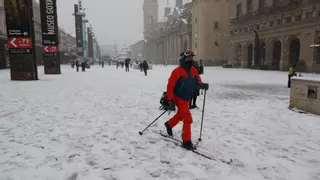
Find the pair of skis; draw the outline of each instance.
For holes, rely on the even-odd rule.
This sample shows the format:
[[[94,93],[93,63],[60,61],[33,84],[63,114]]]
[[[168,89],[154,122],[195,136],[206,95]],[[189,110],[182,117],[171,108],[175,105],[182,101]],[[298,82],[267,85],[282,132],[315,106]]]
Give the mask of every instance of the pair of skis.
[[[218,159],[199,151],[195,149],[191,150],[190,151],[192,152],[207,159],[215,161],[219,161],[226,164],[230,165],[234,162],[233,161],[231,158],[229,161],[222,159]],[[203,122],[204,114],[205,105],[206,95],[206,89],[204,92],[204,98],[203,103],[202,114],[201,123],[200,136],[196,145],[201,141],[203,140],[201,139],[202,135]],[[180,144],[179,145],[181,148],[182,146],[182,141],[175,138],[167,135],[167,134],[160,132],[154,132],[168,139],[169,139],[173,140],[176,145]],[[166,110],[152,122],[144,129],[141,131],[139,131],[139,135],[141,135],[142,136],[144,131],[145,131],[153,124],[164,114],[169,110]],[[169,112],[170,114],[170,111]]]
[[[207,159],[215,161],[219,161],[225,164],[231,165],[233,162],[233,161],[231,158],[229,161],[222,159],[218,159],[214,157],[213,157],[210,155],[205,154],[205,153],[198,150],[197,151],[197,147],[199,143],[199,140],[195,145],[196,148],[191,150],[190,151],[194,153]],[[153,131],[157,134],[161,135],[161,136],[166,138],[171,139],[174,144],[183,148],[181,144],[182,144],[182,141],[177,139],[178,138],[171,137],[173,136],[168,136],[168,135],[161,131],[157,132],[158,131]]]

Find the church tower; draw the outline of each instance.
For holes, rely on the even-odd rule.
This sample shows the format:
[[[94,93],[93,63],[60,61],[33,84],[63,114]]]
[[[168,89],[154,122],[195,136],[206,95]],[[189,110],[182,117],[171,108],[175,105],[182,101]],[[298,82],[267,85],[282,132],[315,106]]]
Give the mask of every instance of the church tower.
[[[145,38],[146,36],[150,30],[152,30],[158,22],[158,9],[159,5],[158,4],[158,0],[144,0],[143,6],[144,26],[143,32]]]

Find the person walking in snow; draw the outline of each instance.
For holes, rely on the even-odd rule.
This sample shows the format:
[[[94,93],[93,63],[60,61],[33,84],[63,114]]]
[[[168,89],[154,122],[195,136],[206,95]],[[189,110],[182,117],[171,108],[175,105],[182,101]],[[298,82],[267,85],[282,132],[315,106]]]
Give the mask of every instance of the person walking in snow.
[[[81,63],[82,71],[85,72],[86,66],[87,65],[85,61],[82,61]]]
[[[176,114],[168,121],[165,124],[166,129],[169,136],[173,136],[172,128],[173,128],[181,121],[183,122],[182,139],[183,140],[182,145],[185,148],[189,150],[195,149],[191,140],[191,125],[193,121],[191,113],[189,109],[189,102],[191,98],[192,98],[197,87],[203,89],[208,90],[209,86],[207,83],[203,83],[197,71],[193,66],[193,59],[194,55],[191,50],[186,50],[180,60],[180,66],[179,66],[173,70],[167,84],[167,90],[168,110],[174,110],[176,105],[178,109]]]
[[[143,62],[141,62],[140,64],[139,62],[139,67],[141,72],[143,72]],[[146,61],[146,60],[145,59],[145,61]]]
[[[200,59],[199,62],[199,73],[200,75],[204,74],[204,65],[202,59]]]
[[[146,60],[141,64],[143,70],[145,74],[146,77],[147,75],[147,70],[149,70],[149,66]]]
[[[80,65],[81,67],[81,61],[79,57],[78,57],[75,62],[76,62],[76,70],[78,73],[79,70]]]
[[[289,68],[288,77],[288,86],[287,84],[288,88],[291,88],[291,79],[293,76],[297,76],[296,71],[295,73],[295,69],[296,65],[294,65]]]
[[[129,66],[131,59],[127,58],[126,60],[125,58],[125,71],[128,72],[129,72]]]
[[[197,108],[196,102],[197,100],[197,98],[200,94],[200,89],[197,87],[194,92],[194,94],[191,100],[190,99],[189,109],[193,109]],[[197,62],[198,61],[193,61],[193,66],[197,71],[200,76],[200,68]]]

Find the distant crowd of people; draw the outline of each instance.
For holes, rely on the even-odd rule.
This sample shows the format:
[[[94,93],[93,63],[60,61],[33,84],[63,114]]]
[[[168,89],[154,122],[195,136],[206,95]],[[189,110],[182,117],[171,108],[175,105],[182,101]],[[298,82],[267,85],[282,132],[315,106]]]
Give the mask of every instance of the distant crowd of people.
[[[76,65],[76,70],[78,73],[80,66],[81,68],[81,69],[84,73],[86,68],[90,68],[90,67],[89,63],[82,58],[77,58],[77,59],[71,62],[71,66],[73,69]]]
[[[87,62],[81,58],[77,58],[76,60],[72,61],[71,62],[71,66],[73,69],[76,65],[76,71],[78,72],[81,66],[81,70],[84,71],[85,71],[86,68],[90,68]],[[133,65],[130,58],[127,58],[123,61],[118,61],[116,62],[116,66],[117,70],[121,65],[121,69],[125,67],[125,71],[128,72],[130,71],[130,68],[133,68]],[[136,61],[135,63],[139,66],[138,67],[142,73],[143,71],[146,77],[148,75],[149,65],[147,61],[145,60],[141,62]],[[193,61],[193,67],[195,67],[198,71],[199,74],[203,74],[204,68],[204,66],[202,60],[198,61]],[[195,96],[190,104],[191,107],[196,107],[196,100],[198,95],[196,96]],[[103,68],[105,63],[102,59],[101,61],[98,62],[101,67]],[[110,62],[109,60],[109,66],[113,65],[112,64],[111,60]],[[162,65],[167,66],[167,62]],[[182,55],[181,53],[180,56]]]
[[[129,69],[133,67],[133,65],[130,58],[128,58],[123,61],[117,61],[116,64],[116,68],[118,69],[120,65],[122,69],[124,67],[125,67],[125,71],[128,72],[131,70]],[[149,69],[149,65],[146,60],[145,61],[138,63],[137,61],[136,63],[141,71],[142,72],[144,72],[145,76],[147,76],[147,72]]]

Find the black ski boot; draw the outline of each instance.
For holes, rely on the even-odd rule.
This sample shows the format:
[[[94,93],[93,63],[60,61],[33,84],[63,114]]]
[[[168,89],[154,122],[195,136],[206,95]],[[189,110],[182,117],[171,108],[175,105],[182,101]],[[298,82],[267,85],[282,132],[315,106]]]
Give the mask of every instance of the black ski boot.
[[[172,129],[169,125],[167,121],[164,125],[165,125],[167,132],[169,136],[173,136]]]
[[[188,150],[195,150],[196,148],[191,141],[183,141],[182,146],[184,148]]]
[[[197,105],[193,104],[195,105],[192,105],[188,108],[190,109],[194,109],[198,108]]]

